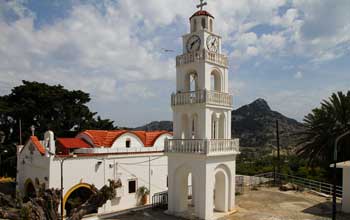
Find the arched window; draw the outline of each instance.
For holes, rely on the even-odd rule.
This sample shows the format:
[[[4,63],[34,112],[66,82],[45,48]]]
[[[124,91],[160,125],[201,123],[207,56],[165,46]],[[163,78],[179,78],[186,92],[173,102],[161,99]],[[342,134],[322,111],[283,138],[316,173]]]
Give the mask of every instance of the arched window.
[[[191,118],[191,138],[194,139],[198,138],[198,116],[197,114],[193,114]]]
[[[219,129],[218,129],[219,131],[218,138],[223,139],[225,138],[225,115],[223,112],[220,116],[219,121]]]
[[[222,91],[222,88],[221,83],[222,85],[221,74],[217,71],[213,71],[211,74],[211,79],[210,77],[211,82],[210,89],[213,91]]]
[[[212,135],[211,139],[218,139],[218,119],[215,112],[214,114],[213,112],[212,117],[212,122],[211,131]]]
[[[193,32],[196,32],[197,30],[197,21],[195,18],[193,21],[193,29],[192,27]]]
[[[130,148],[131,146],[131,140],[130,139],[126,139],[125,146],[126,148]]]
[[[207,28],[206,27],[206,22],[205,18],[202,18],[201,22],[202,28],[203,29]]]
[[[210,32],[213,32],[213,21],[214,20],[210,19]]]
[[[192,72],[188,74],[187,75],[185,78],[185,92],[196,91],[198,90],[198,76],[196,72]]]
[[[190,133],[189,135],[190,131],[189,129],[190,125],[189,122],[189,118],[187,114],[184,114],[182,115],[181,126],[182,124],[181,129],[181,139],[189,139]]]

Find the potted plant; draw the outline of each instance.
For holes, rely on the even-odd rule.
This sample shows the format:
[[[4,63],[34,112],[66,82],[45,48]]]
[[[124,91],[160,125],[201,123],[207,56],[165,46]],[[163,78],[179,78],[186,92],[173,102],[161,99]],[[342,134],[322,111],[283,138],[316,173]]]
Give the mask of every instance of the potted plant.
[[[147,204],[147,197],[150,193],[149,189],[147,187],[143,186],[142,186],[138,188],[138,195],[140,199],[140,203],[143,205]]]

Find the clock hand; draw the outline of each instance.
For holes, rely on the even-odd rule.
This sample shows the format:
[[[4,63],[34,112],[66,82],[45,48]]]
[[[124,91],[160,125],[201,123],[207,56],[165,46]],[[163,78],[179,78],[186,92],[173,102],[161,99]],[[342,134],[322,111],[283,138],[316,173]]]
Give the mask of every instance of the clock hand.
[[[197,40],[191,43],[191,50],[195,43],[196,43],[200,40],[198,38]]]

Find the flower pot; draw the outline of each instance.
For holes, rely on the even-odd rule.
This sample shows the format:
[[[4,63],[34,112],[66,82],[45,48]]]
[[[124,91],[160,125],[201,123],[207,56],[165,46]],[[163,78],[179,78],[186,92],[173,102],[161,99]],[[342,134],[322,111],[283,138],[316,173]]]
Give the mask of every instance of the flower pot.
[[[148,199],[147,195],[143,195],[141,199],[141,201],[142,205],[143,205],[147,204],[148,200]]]

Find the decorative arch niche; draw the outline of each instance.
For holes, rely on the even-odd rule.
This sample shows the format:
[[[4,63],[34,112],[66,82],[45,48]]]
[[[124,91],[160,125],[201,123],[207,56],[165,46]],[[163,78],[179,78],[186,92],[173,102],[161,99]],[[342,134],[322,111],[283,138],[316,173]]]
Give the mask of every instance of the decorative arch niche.
[[[217,71],[219,70],[216,70],[216,69],[212,71],[210,77],[210,88],[213,92],[214,91],[222,92],[223,88],[222,83],[223,79],[222,81],[222,76],[221,72]]]
[[[197,72],[193,71],[192,71],[187,74],[186,73],[185,82],[185,92],[193,92],[198,90],[198,76]]]

